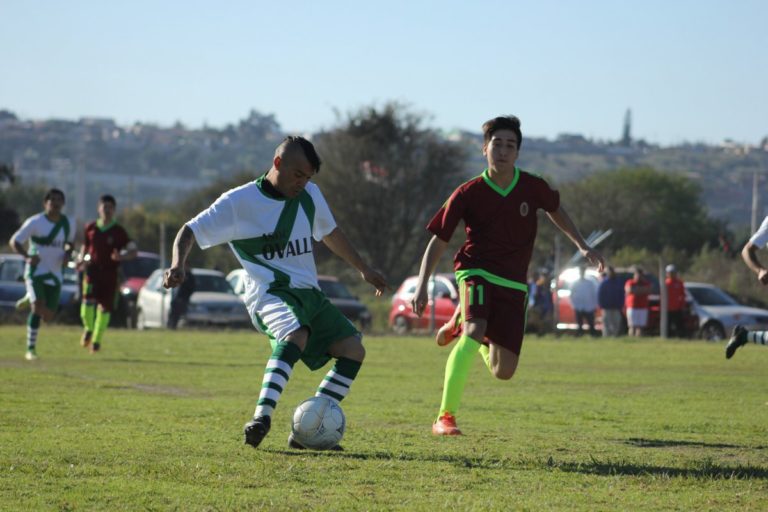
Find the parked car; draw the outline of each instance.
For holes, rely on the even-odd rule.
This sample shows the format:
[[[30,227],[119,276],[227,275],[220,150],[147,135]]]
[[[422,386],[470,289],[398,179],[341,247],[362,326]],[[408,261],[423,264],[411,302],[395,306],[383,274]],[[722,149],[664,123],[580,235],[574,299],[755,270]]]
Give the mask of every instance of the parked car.
[[[192,268],[195,281],[195,290],[191,296],[187,312],[179,322],[179,326],[188,325],[211,325],[233,327],[245,327],[251,325],[251,319],[240,296],[236,294],[225,278],[224,274],[218,271],[198,268]],[[139,291],[137,302],[137,316],[136,327],[140,329],[166,327],[171,301],[172,291],[163,287],[163,269],[157,269],[149,277]]]
[[[736,300],[719,288],[710,284],[691,282],[685,284],[686,292],[691,296],[699,317],[700,337],[709,340],[721,340],[729,336],[732,329],[736,324],[740,324],[751,330],[768,330],[768,310],[751,307],[739,304]]]
[[[120,265],[120,281],[118,301],[112,316],[111,325],[132,328],[136,327],[137,315],[137,299],[139,291],[149,276],[161,266],[159,255],[155,253],[139,251],[135,259],[123,261]]]
[[[411,303],[419,276],[411,276],[405,279],[392,298],[392,303],[389,315],[389,325],[397,334],[403,334],[415,329],[428,329],[433,307],[435,312],[435,326],[439,327],[451,319],[459,299],[458,286],[453,274],[441,273],[435,275],[434,281],[430,280],[428,287],[428,293],[431,298],[434,292],[434,304],[430,301],[421,317],[417,317],[412,311]]]
[[[558,316],[556,327],[558,331],[575,331],[577,327],[575,319],[575,314],[570,299],[570,288],[579,277],[579,267],[570,267],[562,271],[558,277],[553,297]],[[655,275],[646,272],[645,277],[651,284],[652,290],[649,296],[649,308],[648,321],[645,333],[657,336],[660,332],[660,307],[659,282]],[[698,311],[691,296],[687,293],[687,305],[684,322],[689,337],[698,336],[700,331]],[[633,277],[633,272],[629,269],[616,268],[616,275],[623,282]],[[600,281],[599,273],[593,268],[588,268],[585,273],[585,277],[593,281],[597,285]],[[598,307],[595,316],[595,323],[598,330],[602,328],[602,310]],[[626,318],[624,324],[624,332],[626,332]]]
[[[25,262],[21,255],[13,253],[0,254],[0,318],[21,321],[26,318],[28,310],[21,312],[17,311],[15,306],[17,301],[26,295],[26,287],[24,281],[24,274]],[[79,302],[79,290],[76,271],[66,266],[63,272],[63,280],[58,310],[55,321],[63,323],[80,323]]]
[[[335,305],[349,320],[358,324],[363,331],[370,327],[372,320],[372,316],[368,308],[356,297],[350,292],[344,284],[335,277],[320,275],[318,278],[318,284],[331,303]],[[233,289],[239,296],[244,296],[245,292],[247,273],[244,269],[235,269],[228,274],[226,278]]]

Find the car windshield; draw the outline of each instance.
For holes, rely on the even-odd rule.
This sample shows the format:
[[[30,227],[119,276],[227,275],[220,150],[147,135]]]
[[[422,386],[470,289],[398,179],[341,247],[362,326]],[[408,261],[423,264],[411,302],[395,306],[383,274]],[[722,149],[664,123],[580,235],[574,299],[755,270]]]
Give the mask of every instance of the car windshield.
[[[229,284],[223,276],[213,275],[205,275],[195,274],[194,277],[195,285],[194,290],[201,292],[216,292],[230,294],[234,295],[235,293]]]
[[[349,299],[354,299],[353,295],[348,290],[345,285],[338,281],[324,280],[319,280],[319,284],[322,291],[328,298]]]
[[[160,267],[159,258],[143,256],[138,256],[131,260],[126,260],[121,263],[122,272],[125,278],[132,278],[136,277],[141,278],[148,278],[152,273],[154,271]]]
[[[688,290],[698,304],[702,306],[714,306],[737,305],[739,304],[724,292],[718,288],[700,287],[687,287]]]

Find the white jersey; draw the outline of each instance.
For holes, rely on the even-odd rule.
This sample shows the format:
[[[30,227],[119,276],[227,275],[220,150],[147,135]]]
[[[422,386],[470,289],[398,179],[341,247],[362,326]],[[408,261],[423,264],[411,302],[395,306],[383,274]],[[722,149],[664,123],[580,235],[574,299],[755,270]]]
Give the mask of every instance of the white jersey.
[[[758,247],[761,248],[768,246],[768,215],[762,222],[760,226],[756,232],[752,236],[749,240],[749,242]]]
[[[258,180],[227,191],[208,208],[187,223],[193,232],[200,247],[204,249],[223,243],[228,243],[247,274],[245,293],[245,301],[249,311],[252,315],[258,310],[259,302],[270,288],[282,287],[297,288],[319,288],[315,263],[312,251],[312,239],[320,241],[335,229],[336,223],[324,198],[318,187],[310,182],[296,198],[273,198],[260,188],[263,176]]]
[[[35,278],[40,279],[46,284],[61,285],[63,267],[66,262],[64,244],[73,241],[74,234],[70,230],[70,225],[67,217],[63,214],[58,222],[53,222],[43,213],[39,213],[28,218],[18,230],[12,236],[11,243],[17,242],[23,245],[29,241],[28,255],[38,255],[40,262],[32,267],[28,262],[24,273],[27,279]]]

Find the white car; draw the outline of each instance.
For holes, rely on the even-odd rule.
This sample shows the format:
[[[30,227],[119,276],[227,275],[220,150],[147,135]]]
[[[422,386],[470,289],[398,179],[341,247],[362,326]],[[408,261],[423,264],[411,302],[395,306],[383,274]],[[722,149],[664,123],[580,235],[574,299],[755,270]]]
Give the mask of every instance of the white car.
[[[186,315],[181,318],[179,325],[211,325],[235,327],[252,326],[250,317],[242,300],[234,291],[226,280],[224,274],[218,271],[198,268],[192,268],[195,281],[195,290],[191,296]],[[140,290],[137,299],[137,329],[166,327],[170,309],[172,292],[163,287],[163,270],[159,269],[152,273]]]
[[[721,340],[729,336],[732,329],[735,325],[739,324],[750,330],[768,330],[768,310],[741,305],[729,295],[716,286],[705,283],[686,282],[685,287],[692,300],[700,321],[700,334],[702,338],[710,340]]]

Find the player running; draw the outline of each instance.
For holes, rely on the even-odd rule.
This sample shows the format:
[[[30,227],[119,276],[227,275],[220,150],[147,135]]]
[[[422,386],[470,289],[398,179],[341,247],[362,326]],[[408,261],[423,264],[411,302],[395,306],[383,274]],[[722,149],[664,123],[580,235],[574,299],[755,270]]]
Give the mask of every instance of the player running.
[[[388,287],[384,278],[365,263],[338,227],[320,190],[310,180],[319,171],[321,163],[312,143],[302,137],[287,137],[276,149],[271,169],[255,181],[227,191],[208,208],[184,225],[177,234],[174,244],[171,268],[166,271],[164,285],[168,288],[178,286],[185,278],[184,265],[195,240],[202,249],[227,242],[248,275],[245,296],[246,305],[255,325],[270,338],[272,353],[267,363],[253,420],[247,423],[244,430],[245,443],[257,447],[270,430],[272,414],[299,358],[311,371],[321,368],[333,357],[336,361],[318,386],[316,394],[338,402],[345,398],[366,356],[361,334],[320,291],[312,249],[312,239],[323,242],[335,253],[359,271],[363,279],[374,286],[378,297]],[[290,437],[289,447],[301,447]]]
[[[45,194],[43,203],[44,211],[28,218],[12,236],[9,243],[10,247],[25,258],[25,284],[31,307],[27,322],[27,350],[25,356],[27,360],[37,360],[36,343],[41,320],[49,322],[54,316],[58,308],[62,282],[62,270],[72,249],[73,235],[68,218],[62,212],[65,202],[65,195],[61,190],[52,188]],[[28,249],[23,247],[28,242]]]
[[[431,431],[436,435],[461,435],[456,423],[456,416],[470,367],[479,351],[492,375],[501,380],[511,379],[517,367],[524,334],[528,290],[526,278],[537,230],[537,209],[545,210],[551,221],[572,240],[586,259],[603,271],[604,258],[587,244],[560,203],[559,193],[551,188],[544,179],[515,166],[522,140],[519,118],[511,116],[494,118],[483,124],[484,142],[482,150],[487,159],[488,167],[482,174],[458,187],[426,227],[433,234],[422,259],[417,287],[412,304],[415,313],[421,316],[427,303],[427,287],[428,281],[460,221],[465,221],[466,240],[454,257],[454,267],[460,290],[460,302],[452,320],[437,332],[437,345],[446,345],[458,337],[457,342],[447,360],[442,400],[438,416]]]
[[[81,345],[85,348],[90,347],[91,354],[100,351],[103,336],[109,324],[112,311],[116,303],[118,288],[118,269],[121,261],[133,259],[137,254],[137,248],[126,231],[115,219],[116,201],[112,195],[102,195],[98,203],[98,219],[86,225],[84,232],[84,242],[79,254],[79,268],[83,273],[81,314],[84,330],[81,339]]]
[[[745,245],[741,252],[742,258],[749,269],[755,272],[760,283],[764,285],[768,285],[768,271],[759,260],[756,253],[760,249],[768,246],[768,217],[766,217],[761,224],[757,231],[753,234]],[[732,331],[732,335],[726,346],[725,358],[730,359],[738,348],[750,342],[763,345],[768,345],[768,331],[749,331],[741,325],[736,325]]]

